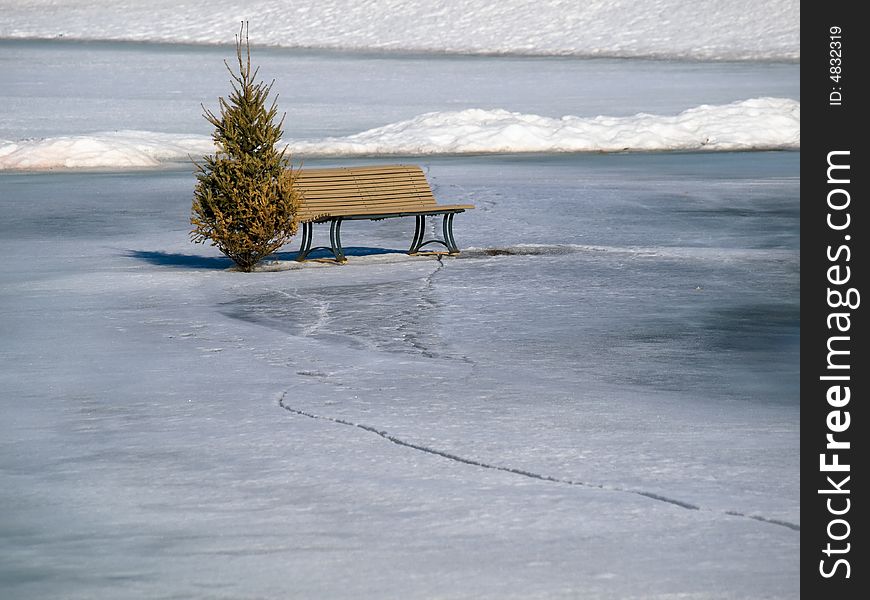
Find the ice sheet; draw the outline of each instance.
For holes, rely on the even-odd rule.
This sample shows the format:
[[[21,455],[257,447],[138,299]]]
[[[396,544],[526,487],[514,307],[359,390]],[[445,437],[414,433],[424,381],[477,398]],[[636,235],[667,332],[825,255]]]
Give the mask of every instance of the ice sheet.
[[[478,204],[456,220],[456,238],[468,251],[458,259],[411,258],[382,252],[403,247],[412,234],[410,222],[350,223],[345,232],[350,263],[243,275],[226,270],[229,262],[185,239],[192,175],[182,172],[98,174],[6,174],[0,180],[4,214],[0,247],[7,259],[0,267],[1,384],[4,391],[0,441],[3,547],[0,577],[14,598],[224,597],[495,598],[664,598],[679,594],[700,598],[791,597],[798,593],[799,501],[798,314],[798,161],[797,153],[720,154],[427,159],[425,166],[439,198]],[[276,257],[278,267],[292,259],[292,247]]]
[[[413,222],[348,222],[343,230],[349,264],[293,263],[294,243],[250,276],[234,272],[216,250],[187,241],[193,176],[185,165],[150,171],[0,173],[0,540],[0,587],[4,598],[390,598],[791,599],[799,595],[799,152],[462,156],[419,157],[439,201],[476,204],[454,222],[460,258],[407,257]],[[477,109],[549,118],[680,114],[690,108],[768,97],[800,101],[798,64],[370,54],[254,48],[266,78],[274,77],[293,140],[342,137],[423,115]],[[154,133],[157,153],[180,133],[204,140],[210,133],[198,107],[226,94],[225,47],[103,43],[2,41],[0,45],[0,138],[17,142],[133,130]],[[196,4],[169,4],[3,2],[4,27],[84,27],[98,35],[192,36],[202,20],[177,18]],[[788,36],[798,31],[791,20],[720,19],[711,38],[730,41],[768,28]],[[797,5],[700,4],[713,15],[757,17]],[[677,26],[709,18],[654,1],[643,5],[665,34],[671,25],[648,9],[667,8]],[[305,158],[308,167],[393,161],[397,158]],[[496,31],[521,11],[478,21],[463,34]],[[222,39],[227,3],[217,2],[205,33]],[[650,40],[676,54],[686,49],[673,37]],[[705,38],[688,39],[695,53]]]

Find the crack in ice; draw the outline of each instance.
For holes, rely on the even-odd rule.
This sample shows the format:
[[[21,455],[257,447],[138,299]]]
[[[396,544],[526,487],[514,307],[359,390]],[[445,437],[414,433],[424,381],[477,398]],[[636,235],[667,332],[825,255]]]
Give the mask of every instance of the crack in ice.
[[[551,476],[517,468],[493,464],[404,440],[376,427],[339,418],[316,414],[288,406],[284,402],[287,392],[283,392],[278,401],[280,407],[290,413],[316,420],[320,420],[355,428],[374,434],[396,445],[444,458],[459,463],[486,469],[508,473],[542,481],[616,492],[631,494],[666,503],[688,510],[711,510],[687,502],[651,492]],[[723,511],[726,515],[750,519],[761,522],[781,526],[796,531],[800,531],[800,526],[791,522],[754,515],[750,515],[734,511]]]

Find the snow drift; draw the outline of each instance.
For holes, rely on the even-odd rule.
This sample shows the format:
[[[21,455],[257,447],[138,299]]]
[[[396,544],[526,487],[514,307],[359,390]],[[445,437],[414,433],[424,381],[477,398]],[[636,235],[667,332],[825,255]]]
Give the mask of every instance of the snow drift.
[[[775,98],[757,98],[718,106],[702,105],[673,116],[662,116],[643,113],[628,117],[607,117],[583,118],[571,115],[555,118],[501,110],[470,109],[459,111],[432,112],[349,136],[307,140],[286,139],[292,152],[305,156],[409,156],[442,154],[658,151],[719,151],[796,149],[800,148],[800,103],[794,100]],[[0,169],[111,168],[148,168],[203,155],[215,151],[211,139],[206,136],[127,130],[16,141],[0,141]]]

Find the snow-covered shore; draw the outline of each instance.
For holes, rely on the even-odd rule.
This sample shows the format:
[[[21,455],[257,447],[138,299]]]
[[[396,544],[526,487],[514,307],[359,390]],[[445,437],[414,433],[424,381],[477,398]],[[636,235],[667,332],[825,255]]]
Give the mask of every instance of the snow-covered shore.
[[[605,117],[585,118],[566,116],[559,119],[499,110],[468,109],[456,112],[434,112],[353,135],[315,140],[286,140],[292,152],[311,157],[379,155],[415,156],[445,154],[558,152],[690,151],[798,149],[800,145],[800,103],[790,99],[758,98],[722,106],[704,105],[673,116],[639,114],[632,117]],[[20,141],[0,141],[0,169],[114,168],[153,167],[171,161],[182,161],[215,151],[209,137],[140,131],[117,131]]]
[[[766,2],[703,0],[619,0],[588,2],[557,0],[448,0],[436,3],[426,0],[301,0],[289,3],[260,0],[241,3],[231,0],[183,2],[155,0],[146,3],[128,0],[68,0],[62,3],[39,0],[0,0],[0,38],[25,38],[95,40],[123,40],[219,44],[231,43],[240,21],[248,19],[257,42],[274,46],[429,52],[680,58],[724,60],[799,60],[800,4],[797,0],[774,0]]]

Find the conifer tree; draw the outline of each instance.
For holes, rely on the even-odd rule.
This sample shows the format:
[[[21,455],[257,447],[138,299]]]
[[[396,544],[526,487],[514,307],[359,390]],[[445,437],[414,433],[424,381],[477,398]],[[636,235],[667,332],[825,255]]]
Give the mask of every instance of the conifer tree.
[[[296,214],[300,198],[293,185],[295,176],[286,147],[280,150],[276,147],[283,134],[284,116],[276,123],[277,107],[274,99],[268,107],[266,102],[273,85],[256,81],[259,69],[251,69],[250,45],[247,33],[247,23],[243,22],[240,32],[236,39],[237,73],[224,61],[232,79],[232,92],[227,99],[219,97],[219,116],[204,107],[204,117],[216,128],[212,136],[217,148],[216,154],[203,156],[204,164],[197,163],[197,181],[194,192],[191,221],[191,240],[196,243],[203,243],[207,240],[235,262],[240,271],[250,272],[259,261],[285,244],[297,231]]]

